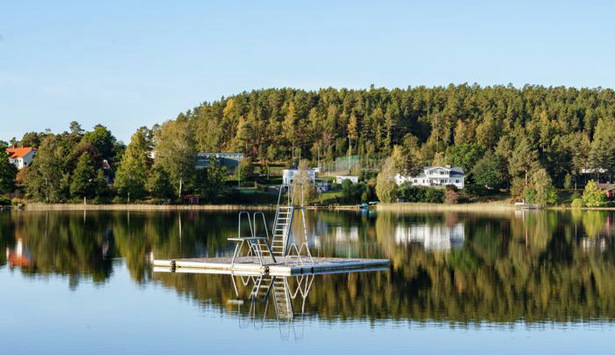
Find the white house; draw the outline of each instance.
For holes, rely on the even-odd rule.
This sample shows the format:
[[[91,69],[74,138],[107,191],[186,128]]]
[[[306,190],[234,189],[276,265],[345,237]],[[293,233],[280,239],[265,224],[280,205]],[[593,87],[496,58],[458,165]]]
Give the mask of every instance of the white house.
[[[345,180],[350,180],[352,184],[356,184],[359,182],[359,178],[358,176],[346,175],[339,175],[341,176],[336,176],[336,183],[339,184],[343,184],[341,183]]]
[[[285,169],[284,168],[282,177],[283,181],[283,184],[288,185],[292,184],[297,176],[299,175],[300,171],[301,170],[295,169]],[[308,178],[310,179],[311,183],[314,183],[316,179],[316,170],[314,169],[307,169]]]
[[[9,156],[9,162],[16,166],[18,169],[22,169],[31,165],[32,162],[37,151],[36,148],[28,147],[23,147],[19,148],[15,147],[12,147],[5,149]]]
[[[317,169],[308,169],[307,172],[310,183],[316,187],[317,192],[321,193],[324,192],[329,191],[330,187],[329,181],[324,179],[317,179],[316,176]],[[284,169],[282,177],[284,185],[291,185],[300,172],[298,169]]]
[[[460,189],[464,189],[465,173],[461,167],[439,166],[435,166],[431,167],[425,167],[423,173],[416,176],[403,176],[399,174],[395,175],[395,180],[398,185],[402,185],[403,183],[408,182],[414,186],[440,186],[453,185]]]

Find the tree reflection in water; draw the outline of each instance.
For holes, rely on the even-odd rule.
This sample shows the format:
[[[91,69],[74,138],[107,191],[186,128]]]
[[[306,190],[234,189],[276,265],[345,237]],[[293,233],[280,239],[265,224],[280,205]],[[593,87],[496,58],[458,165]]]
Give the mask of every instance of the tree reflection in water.
[[[308,214],[309,231],[308,242],[315,256],[390,258],[392,266],[388,272],[319,276],[305,299],[305,312],[326,319],[381,319],[464,322],[529,322],[595,320],[611,321],[615,315],[615,253],[612,238],[614,213],[602,211],[574,211],[570,212],[521,211],[502,213],[431,213],[362,215],[357,213],[321,212]],[[169,258],[229,255],[232,251],[225,238],[236,233],[236,212],[2,212],[0,216],[0,249],[0,265],[20,270],[24,277],[34,278],[38,275],[61,275],[69,278],[70,288],[77,288],[82,279],[97,283],[107,282],[113,274],[113,266],[124,261],[135,283],[159,283],[204,304],[210,304],[237,315],[236,306],[227,302],[237,298],[230,277],[169,274],[154,275],[149,264],[151,254],[158,259]]]

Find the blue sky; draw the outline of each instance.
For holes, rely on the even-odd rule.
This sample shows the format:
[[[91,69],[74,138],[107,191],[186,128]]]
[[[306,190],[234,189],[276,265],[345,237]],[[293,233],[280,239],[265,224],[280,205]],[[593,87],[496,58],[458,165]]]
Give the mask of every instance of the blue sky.
[[[67,130],[70,121],[77,120],[86,130],[98,123],[108,126],[119,139],[126,141],[138,127],[164,121],[204,101],[210,101],[246,90],[273,87],[294,87],[308,89],[327,87],[365,88],[372,84],[389,88],[425,85],[429,86],[453,83],[558,85],[582,87],[615,87],[615,2],[601,1],[286,1],[48,1],[3,0],[0,6],[0,140],[7,140],[28,131],[50,129],[55,132]]]

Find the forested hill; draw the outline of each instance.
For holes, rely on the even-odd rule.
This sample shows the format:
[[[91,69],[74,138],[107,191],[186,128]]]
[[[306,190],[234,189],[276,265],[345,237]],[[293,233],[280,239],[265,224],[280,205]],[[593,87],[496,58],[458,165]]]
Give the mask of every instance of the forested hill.
[[[594,166],[615,171],[615,92],[611,89],[581,89],[561,87],[525,86],[521,89],[510,86],[484,87],[466,84],[446,87],[396,89],[372,88],[367,90],[327,89],[308,91],[293,89],[270,89],[247,92],[202,105],[179,115],[180,121],[187,118],[196,125],[196,140],[200,151],[243,151],[256,158],[289,159],[293,152],[303,158],[315,159],[317,152],[329,159],[349,154],[389,155],[394,145],[405,145],[417,151],[425,164],[464,159],[463,155],[481,156],[491,151],[504,162],[512,176],[525,174],[538,164],[544,166],[555,182],[561,183],[567,173],[575,177],[581,169]],[[464,163],[466,169],[472,169],[470,161]]]
[[[149,197],[165,200],[174,196],[181,200],[184,192],[201,196],[211,202],[220,200],[224,194],[226,175],[214,168],[207,171],[195,171],[196,152],[237,151],[247,153],[248,158],[242,164],[244,178],[252,174],[251,160],[261,160],[259,174],[269,170],[270,163],[297,164],[300,159],[329,162],[338,157],[353,155],[377,158],[368,161],[374,168],[387,157],[380,171],[377,192],[393,201],[398,197],[391,179],[397,173],[411,174],[425,165],[459,165],[469,174],[467,183],[492,188],[507,188],[513,197],[524,197],[537,186],[542,186],[541,202],[552,185],[569,189],[577,182],[585,182],[589,176],[580,177],[583,169],[594,169],[593,180],[613,181],[615,166],[615,94],[612,89],[590,89],[498,86],[490,87],[454,85],[447,87],[395,89],[341,90],[331,88],[312,91],[293,89],[269,89],[242,93],[210,103],[205,103],[151,129],[140,127],[126,148],[106,127],[97,124],[92,131],[84,131],[76,121],[71,123],[69,133],[27,132],[20,141],[13,139],[10,144],[37,147],[38,153],[31,166],[21,170],[16,179],[17,185],[26,187],[26,197],[51,202],[74,198],[115,197],[132,201]],[[4,159],[6,169],[0,168],[0,176],[10,183],[0,186],[0,193],[13,192],[16,172],[8,162],[8,154]],[[373,179],[373,170],[361,177],[367,180]],[[410,192],[403,198],[412,201]],[[372,190],[375,183],[368,181]]]

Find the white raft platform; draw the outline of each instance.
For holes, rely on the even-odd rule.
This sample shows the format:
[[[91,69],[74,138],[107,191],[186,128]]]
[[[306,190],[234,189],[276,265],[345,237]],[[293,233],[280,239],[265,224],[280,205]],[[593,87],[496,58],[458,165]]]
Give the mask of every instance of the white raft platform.
[[[317,274],[347,272],[385,270],[389,264],[389,259],[359,259],[312,257],[313,263],[306,257],[300,258],[291,257],[277,259],[277,263],[273,263],[272,258],[267,258],[265,264],[261,265],[256,257],[237,257],[233,265],[231,257],[199,258],[160,260],[153,260],[154,272],[200,273],[209,274],[260,275],[264,273],[274,276],[288,276],[304,274]]]

